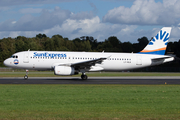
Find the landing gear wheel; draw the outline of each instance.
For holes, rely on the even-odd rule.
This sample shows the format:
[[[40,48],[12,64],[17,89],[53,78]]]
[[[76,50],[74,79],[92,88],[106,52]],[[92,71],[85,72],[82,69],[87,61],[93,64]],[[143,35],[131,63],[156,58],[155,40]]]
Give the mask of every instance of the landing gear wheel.
[[[28,72],[29,72],[26,68],[26,75],[24,77],[25,80],[29,79],[28,78]]]
[[[83,80],[87,80],[88,76],[87,78],[87,75],[81,75],[81,79]]]
[[[27,80],[28,78],[27,74],[26,76],[25,74],[24,79]]]

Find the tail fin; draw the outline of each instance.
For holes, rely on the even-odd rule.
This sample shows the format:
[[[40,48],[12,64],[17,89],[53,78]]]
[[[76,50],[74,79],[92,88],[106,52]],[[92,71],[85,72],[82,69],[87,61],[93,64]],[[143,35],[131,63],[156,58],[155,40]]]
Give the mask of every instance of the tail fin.
[[[139,53],[141,54],[151,54],[164,55],[165,53],[169,38],[171,31],[171,27],[163,27],[153,39],[154,40],[151,40],[147,46]]]

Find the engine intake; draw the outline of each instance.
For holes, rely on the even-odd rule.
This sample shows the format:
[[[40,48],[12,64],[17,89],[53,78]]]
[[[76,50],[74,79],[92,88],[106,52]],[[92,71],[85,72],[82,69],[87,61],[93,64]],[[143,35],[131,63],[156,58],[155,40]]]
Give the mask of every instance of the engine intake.
[[[77,73],[73,67],[65,66],[55,66],[54,69],[54,74],[57,75],[73,75],[78,74],[78,71]]]

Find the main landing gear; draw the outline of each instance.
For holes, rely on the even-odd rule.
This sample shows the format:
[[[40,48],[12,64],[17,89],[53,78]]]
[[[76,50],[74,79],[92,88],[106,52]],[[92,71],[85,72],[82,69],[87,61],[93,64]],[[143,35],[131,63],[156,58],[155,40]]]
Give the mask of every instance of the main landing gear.
[[[82,73],[81,78],[83,80],[87,80],[88,76],[86,75],[84,74],[86,73]]]
[[[26,75],[24,77],[25,80],[29,79],[28,78],[28,70],[26,70]]]

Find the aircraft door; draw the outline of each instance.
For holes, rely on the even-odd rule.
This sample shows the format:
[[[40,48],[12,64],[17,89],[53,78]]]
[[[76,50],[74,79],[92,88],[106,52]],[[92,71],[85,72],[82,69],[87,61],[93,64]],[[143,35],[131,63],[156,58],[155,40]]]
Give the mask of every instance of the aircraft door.
[[[142,56],[138,55],[136,58],[137,60],[136,61],[136,65],[142,65]]]
[[[24,54],[23,62],[25,63],[29,63],[29,52],[25,53]]]

